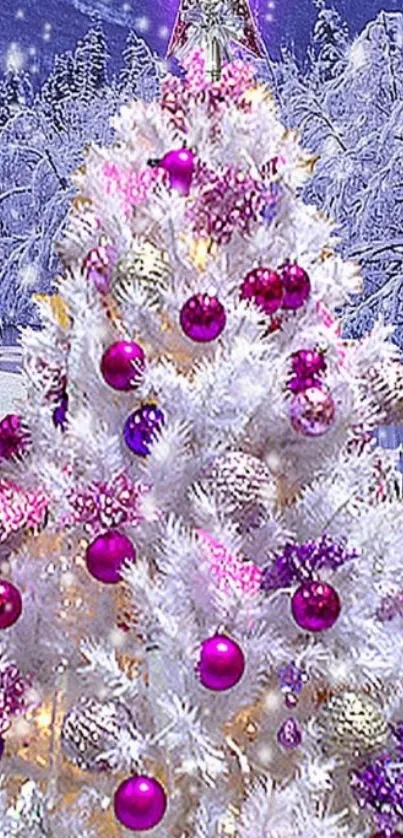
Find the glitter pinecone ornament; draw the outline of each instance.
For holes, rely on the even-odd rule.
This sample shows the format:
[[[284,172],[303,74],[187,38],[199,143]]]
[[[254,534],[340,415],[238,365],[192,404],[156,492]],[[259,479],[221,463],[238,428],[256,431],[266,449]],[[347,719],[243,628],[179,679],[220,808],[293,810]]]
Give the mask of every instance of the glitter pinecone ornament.
[[[256,456],[240,451],[231,451],[217,458],[204,476],[202,482],[202,487],[213,496],[218,508],[238,525],[239,532],[247,532],[259,526],[275,503],[276,493],[274,480],[266,464]]]
[[[116,745],[119,737],[120,731],[128,727],[131,721],[129,712],[123,705],[111,700],[101,701],[94,697],[84,697],[71,707],[65,716],[63,721],[61,738],[63,751],[66,758],[83,770],[92,771],[104,771],[113,767],[110,752]]]
[[[333,696],[328,702],[321,715],[321,724],[325,740],[337,751],[356,755],[380,749],[384,746],[388,735],[388,725],[381,709],[372,698],[364,693],[351,690]]]
[[[403,420],[403,363],[393,358],[392,360],[380,362],[374,365],[363,380],[364,388],[372,398],[377,408],[382,413],[382,421],[386,424],[400,424]]]
[[[148,240],[140,239],[135,239],[130,248],[118,263],[113,282],[113,290],[117,297],[122,297],[133,285],[138,284],[153,293],[157,293],[168,286],[172,271],[167,254]]]

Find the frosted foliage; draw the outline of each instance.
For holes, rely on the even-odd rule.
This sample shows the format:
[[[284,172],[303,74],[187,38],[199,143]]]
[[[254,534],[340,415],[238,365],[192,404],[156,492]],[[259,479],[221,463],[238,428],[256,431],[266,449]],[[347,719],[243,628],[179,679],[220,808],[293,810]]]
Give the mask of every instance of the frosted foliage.
[[[309,173],[309,160],[290,132],[285,132],[267,89],[256,80],[251,66],[238,61],[225,68],[219,85],[205,78],[203,56],[193,55],[186,80],[165,78],[160,101],[127,101],[113,120],[114,142],[93,144],[73,181],[80,197],[72,203],[66,227],[56,245],[67,268],[53,298],[38,301],[44,330],[24,330],[23,351],[28,393],[20,408],[32,438],[23,460],[5,461],[2,478],[47,502],[47,513],[34,533],[15,522],[2,546],[5,572],[23,594],[23,616],[4,634],[5,654],[32,682],[30,711],[12,720],[3,761],[4,783],[0,835],[67,835],[121,837],[125,834],[114,816],[112,798],[121,778],[140,771],[159,778],[170,801],[164,819],[152,834],[159,838],[214,838],[237,834],[242,838],[363,838],[376,829],[368,813],[357,808],[348,781],[357,754],[324,737],[321,712],[334,693],[370,694],[385,727],[402,717],[401,668],[403,645],[399,607],[383,620],[384,601],[398,603],[403,591],[401,560],[401,500],[394,474],[395,458],[377,449],[372,432],[382,417],[382,405],[371,397],[370,371],[375,363],[391,364],[395,352],[388,327],[381,322],[357,346],[343,340],[335,313],[361,281],[356,266],[336,252],[335,223],[296,194]],[[293,352],[320,349],[325,363],[320,379],[335,401],[335,418],[317,439],[300,435],[290,423],[290,381]],[[239,296],[245,274],[258,265],[280,270],[286,260],[297,262],[310,278],[310,294],[293,313],[282,307],[271,317]],[[289,602],[297,581],[314,577],[335,587],[342,603],[341,614],[329,631],[308,634],[294,620]],[[193,209],[202,204],[218,172],[222,202],[237,189],[242,208],[253,206],[243,193],[253,183],[263,207],[252,209],[247,227],[240,225],[238,213],[228,215],[225,242],[195,234]],[[242,649],[246,667],[237,684],[223,692],[204,688],[198,666],[201,644],[216,633],[228,634]],[[109,521],[134,543],[137,560],[122,565],[120,583],[103,585],[90,574],[85,557],[89,542],[109,528]],[[190,296],[215,290],[227,319],[218,339],[196,343],[183,333],[178,315]],[[136,340],[145,349],[145,367],[132,392],[112,389],[101,376],[101,358],[112,342]],[[96,707],[98,702],[111,703],[128,722],[105,738],[91,712],[77,724],[79,757],[63,744],[63,720],[73,707]],[[151,402],[165,417],[142,458],[126,445],[122,430],[129,413]],[[194,169],[188,197],[175,191],[158,160],[186,143],[195,150]],[[125,282],[118,278],[145,241],[165,257],[162,281],[128,270]],[[291,753],[278,744],[276,733],[291,711],[284,703],[284,683],[293,695],[303,743]],[[92,266],[108,254],[102,266],[111,289],[96,290]],[[55,407],[66,393],[68,404],[64,431],[52,421]]]
[[[403,302],[401,185],[403,166],[401,131],[403,107],[403,14],[399,12],[382,12],[354,39],[347,37],[346,26],[333,9],[320,8],[314,32],[314,40],[307,69],[300,71],[290,54],[276,68],[277,86],[283,117],[289,126],[300,129],[302,143],[318,157],[311,179],[303,191],[303,198],[334,217],[341,237],[339,252],[361,264],[364,281],[364,293],[352,297],[344,310],[344,328],[346,335],[359,337],[369,330],[380,313],[395,327],[393,340],[403,348]]]
[[[33,292],[48,292],[57,276],[63,269],[55,246],[64,225],[69,204],[74,194],[71,175],[82,165],[86,148],[92,140],[106,146],[113,139],[110,117],[117,112],[123,102],[136,96],[150,100],[158,93],[159,68],[156,59],[144,41],[134,33],[129,34],[121,74],[111,79],[107,73],[107,49],[101,27],[97,25],[88,32],[73,52],[56,55],[52,72],[39,91],[34,95],[28,75],[10,70],[0,81],[0,279],[1,287],[0,316],[2,325],[39,325],[38,312],[32,300]]]

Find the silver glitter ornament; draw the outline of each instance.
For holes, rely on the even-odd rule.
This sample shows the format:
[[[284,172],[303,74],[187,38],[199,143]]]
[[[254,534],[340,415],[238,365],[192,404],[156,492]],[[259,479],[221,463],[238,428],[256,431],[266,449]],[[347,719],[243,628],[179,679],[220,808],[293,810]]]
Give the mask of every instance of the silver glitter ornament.
[[[150,242],[143,239],[136,239],[130,248],[118,263],[113,280],[113,290],[117,296],[123,296],[136,283],[151,291],[156,292],[168,286],[172,271],[166,252],[160,249]]]
[[[350,690],[332,697],[322,712],[320,721],[325,738],[332,747],[338,751],[358,754],[381,749],[385,744],[388,734],[388,725],[380,707],[368,695]]]
[[[239,531],[244,533],[259,527],[262,522],[274,505],[276,496],[276,490],[273,476],[265,463],[256,456],[240,451],[231,451],[216,459],[202,480],[202,487],[213,496],[218,508],[222,510],[238,527]]]
[[[400,360],[392,359],[374,365],[369,371],[363,382],[364,388],[379,412],[382,422],[386,424],[400,424],[403,420],[403,364]]]
[[[106,755],[117,743],[120,731],[128,727],[130,723],[130,716],[128,710],[122,705],[111,700],[104,701],[91,697],[85,697],[70,708],[63,721],[61,737],[62,747],[65,757],[83,770],[92,771],[104,771],[112,767]]]

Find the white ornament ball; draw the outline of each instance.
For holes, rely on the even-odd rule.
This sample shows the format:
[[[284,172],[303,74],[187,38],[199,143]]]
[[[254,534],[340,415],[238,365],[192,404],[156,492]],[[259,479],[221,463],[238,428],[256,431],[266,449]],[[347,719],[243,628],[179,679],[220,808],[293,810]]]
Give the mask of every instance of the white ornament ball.
[[[266,464],[256,456],[240,451],[230,451],[216,459],[203,478],[202,485],[207,492],[212,495],[218,508],[234,522],[238,525],[239,531],[245,533],[259,527],[272,509],[275,503],[276,495],[276,489],[273,477]]]
[[[64,718],[62,728],[61,739],[63,752],[66,758],[83,770],[92,771],[103,771],[112,768],[111,759],[106,755],[116,746],[121,731],[130,725],[131,718],[128,710],[122,705],[112,700],[102,701],[93,697],[84,697],[71,707]]]

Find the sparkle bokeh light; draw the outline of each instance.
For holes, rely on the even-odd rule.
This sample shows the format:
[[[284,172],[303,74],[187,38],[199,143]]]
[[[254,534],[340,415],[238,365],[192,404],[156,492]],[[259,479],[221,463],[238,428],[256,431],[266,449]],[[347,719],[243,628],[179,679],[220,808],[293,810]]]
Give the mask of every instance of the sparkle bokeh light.
[[[102,21],[110,53],[109,70],[113,72],[121,67],[121,55],[129,29],[134,29],[145,38],[153,50],[164,56],[180,0],[74,0],[2,0],[0,39],[3,71],[17,62],[40,81],[50,72],[55,54],[74,48],[76,43],[97,19]],[[301,57],[305,54],[316,13],[313,0],[252,0],[252,10],[271,57],[276,58],[282,45],[292,46]],[[352,34],[356,34],[373,17],[382,9],[395,11],[401,7],[401,0],[361,0],[335,0],[336,7],[349,24]]]

